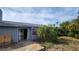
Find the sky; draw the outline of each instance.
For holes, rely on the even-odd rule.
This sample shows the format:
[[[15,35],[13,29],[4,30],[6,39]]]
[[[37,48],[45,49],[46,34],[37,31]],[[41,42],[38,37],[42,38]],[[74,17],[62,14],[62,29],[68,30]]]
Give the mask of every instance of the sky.
[[[0,7],[1,10],[2,8],[3,14],[3,20],[5,21],[9,21],[22,22],[26,23],[39,24],[56,24],[57,21],[59,24],[65,21],[71,21],[73,19],[77,18],[78,14],[79,8],[75,7]]]

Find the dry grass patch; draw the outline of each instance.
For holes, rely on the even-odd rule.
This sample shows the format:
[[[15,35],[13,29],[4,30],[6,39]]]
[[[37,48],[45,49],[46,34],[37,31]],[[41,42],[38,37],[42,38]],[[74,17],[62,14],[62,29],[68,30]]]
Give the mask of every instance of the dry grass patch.
[[[74,38],[72,37],[62,36],[57,39],[59,39],[59,43],[57,44],[53,44],[53,46],[52,46],[46,50],[51,51],[79,51],[79,39]]]

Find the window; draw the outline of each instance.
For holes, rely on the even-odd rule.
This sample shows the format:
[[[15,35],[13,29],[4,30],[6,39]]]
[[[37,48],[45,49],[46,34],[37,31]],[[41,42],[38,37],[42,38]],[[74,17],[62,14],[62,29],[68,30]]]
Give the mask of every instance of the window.
[[[37,35],[36,30],[36,28],[33,28],[32,30],[32,34],[35,35]]]

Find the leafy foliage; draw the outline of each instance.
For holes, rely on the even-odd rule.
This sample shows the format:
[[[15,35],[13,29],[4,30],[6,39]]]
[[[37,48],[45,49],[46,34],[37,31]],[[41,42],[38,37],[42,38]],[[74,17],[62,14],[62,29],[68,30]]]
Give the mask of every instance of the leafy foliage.
[[[69,36],[70,36],[74,37],[79,38],[78,36],[79,34],[79,17],[76,19],[74,19],[70,22],[67,21],[60,24],[61,31],[64,30],[64,35]]]
[[[37,34],[40,40],[40,41],[44,42],[48,41],[51,42],[55,42],[57,39],[57,32],[56,28],[51,25],[48,26],[44,25],[45,26],[40,26],[37,30]]]
[[[52,27],[52,25],[45,26],[47,25],[41,26],[38,28],[37,29],[37,34],[40,40],[40,41],[44,42],[48,41],[49,42],[54,42],[58,39],[57,38],[58,35],[63,36],[61,35],[66,36],[70,36],[74,37],[79,38],[79,17],[76,19],[71,20],[73,21],[67,21],[60,24],[60,27],[55,27],[55,23]]]
[[[61,29],[68,30],[68,25],[71,23],[67,21],[62,23],[61,22],[60,27],[63,28]]]
[[[72,22],[75,23],[79,24],[79,16],[77,19],[73,19]]]
[[[60,35],[66,35],[64,36],[68,35],[69,29],[68,31],[68,27],[70,23],[70,22],[67,21],[60,24],[60,29],[59,33],[61,31]]]

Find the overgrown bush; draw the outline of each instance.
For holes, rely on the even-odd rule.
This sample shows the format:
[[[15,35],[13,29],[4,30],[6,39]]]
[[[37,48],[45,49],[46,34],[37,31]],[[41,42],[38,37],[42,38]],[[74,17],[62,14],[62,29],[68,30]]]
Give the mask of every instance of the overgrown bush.
[[[56,28],[51,25],[47,26],[46,25],[42,26],[41,25],[38,29],[37,27],[37,34],[39,38],[40,41],[43,42],[56,42],[57,40],[57,32]]]
[[[61,32],[63,30],[63,35],[68,36],[79,38],[79,24],[74,22],[74,21],[73,22],[72,21],[70,22],[67,21],[60,24]],[[62,33],[59,33],[62,34]],[[75,20],[76,21],[76,20]],[[78,20],[77,21],[78,21]],[[61,36],[62,36],[62,35]]]
[[[74,36],[74,32],[70,31],[72,32],[68,32],[68,36],[74,37],[72,36]]]
[[[69,26],[70,22],[69,21],[67,21],[60,24],[60,29],[61,29],[61,32],[63,32],[63,36],[67,36],[69,31],[68,29],[68,26]],[[62,33],[61,34],[62,34]]]

